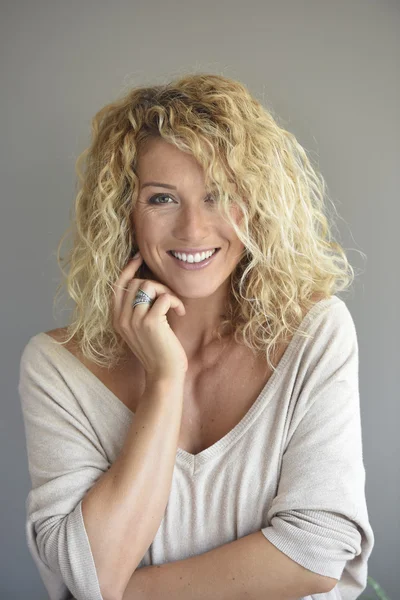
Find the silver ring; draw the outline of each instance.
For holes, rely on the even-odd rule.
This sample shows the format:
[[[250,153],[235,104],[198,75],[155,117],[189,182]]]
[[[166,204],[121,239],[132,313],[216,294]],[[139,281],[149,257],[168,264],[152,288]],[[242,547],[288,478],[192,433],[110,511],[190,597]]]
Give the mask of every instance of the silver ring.
[[[136,295],[133,303],[132,304],[132,308],[135,308],[136,305],[141,304],[149,304],[150,306],[154,303],[155,299],[154,301],[146,292],[139,288]]]

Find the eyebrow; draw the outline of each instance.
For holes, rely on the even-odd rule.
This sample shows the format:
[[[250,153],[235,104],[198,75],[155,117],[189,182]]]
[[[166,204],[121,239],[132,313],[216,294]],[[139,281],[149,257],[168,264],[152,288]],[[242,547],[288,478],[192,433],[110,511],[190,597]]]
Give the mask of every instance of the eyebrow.
[[[155,182],[151,181],[152,182],[147,182],[141,186],[141,189],[148,186],[161,187],[169,189],[173,189],[175,190],[177,189],[176,186],[171,185],[164,183],[159,182]]]

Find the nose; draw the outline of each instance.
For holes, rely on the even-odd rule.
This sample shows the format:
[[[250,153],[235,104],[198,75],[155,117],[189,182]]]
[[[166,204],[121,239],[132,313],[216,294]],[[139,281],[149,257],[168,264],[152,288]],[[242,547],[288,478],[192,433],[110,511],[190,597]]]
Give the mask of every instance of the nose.
[[[175,238],[183,241],[192,243],[194,246],[199,241],[207,237],[209,233],[210,221],[210,216],[207,212],[207,208],[200,203],[200,205],[190,205],[182,206],[176,220],[173,234]]]

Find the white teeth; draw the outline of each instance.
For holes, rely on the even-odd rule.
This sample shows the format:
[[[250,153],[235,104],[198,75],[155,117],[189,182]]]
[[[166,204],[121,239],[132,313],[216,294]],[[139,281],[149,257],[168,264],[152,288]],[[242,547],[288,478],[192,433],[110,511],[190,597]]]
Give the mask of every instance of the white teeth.
[[[211,256],[215,253],[216,249],[214,249],[214,250],[206,252],[199,253],[193,254],[195,255],[182,253],[176,253],[172,251],[171,252],[175,257],[182,261],[191,263],[195,262],[197,263],[202,261]]]

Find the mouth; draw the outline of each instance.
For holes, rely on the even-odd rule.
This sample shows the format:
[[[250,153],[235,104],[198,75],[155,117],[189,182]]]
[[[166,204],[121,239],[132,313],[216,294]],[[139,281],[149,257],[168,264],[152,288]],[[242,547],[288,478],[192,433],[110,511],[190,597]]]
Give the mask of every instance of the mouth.
[[[215,250],[211,256],[207,257],[202,260],[198,262],[192,261],[194,262],[184,261],[180,259],[174,255],[172,250],[166,252],[176,261],[176,264],[185,269],[194,270],[204,267],[211,263],[215,258],[219,252],[221,248],[215,248]]]
[[[173,252],[175,252],[175,254],[179,253],[172,249],[172,250],[167,251],[168,254],[172,256],[174,256]],[[215,254],[222,248],[219,247],[212,249],[206,251],[209,252],[211,250],[212,250],[216,251],[213,253]],[[186,252],[179,252],[181,255],[185,253],[186,255],[189,254],[195,255],[197,253],[195,252],[190,252],[192,253]],[[201,254],[202,254],[202,252],[206,252],[204,251],[200,252],[198,253]]]

